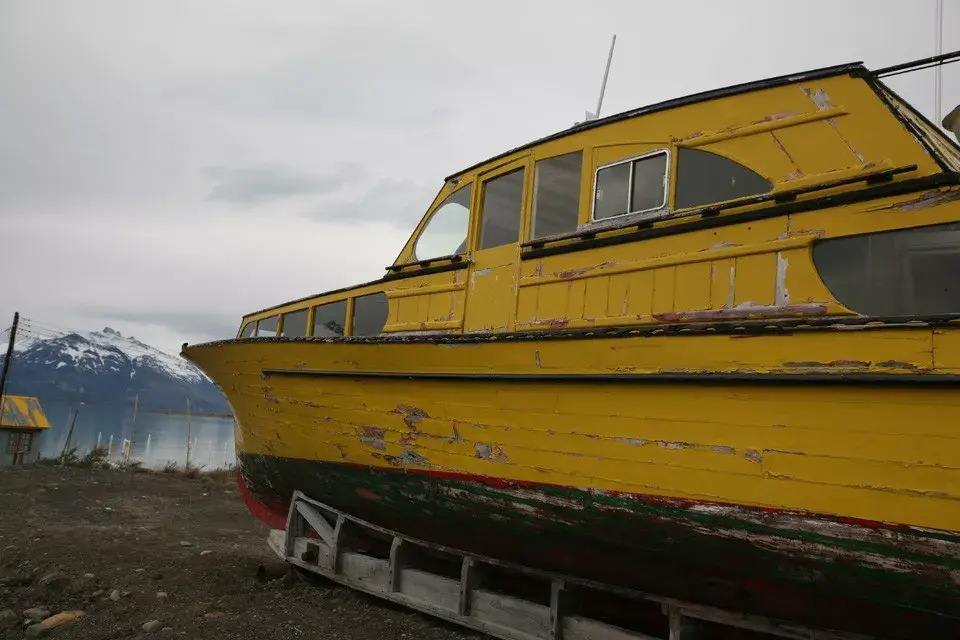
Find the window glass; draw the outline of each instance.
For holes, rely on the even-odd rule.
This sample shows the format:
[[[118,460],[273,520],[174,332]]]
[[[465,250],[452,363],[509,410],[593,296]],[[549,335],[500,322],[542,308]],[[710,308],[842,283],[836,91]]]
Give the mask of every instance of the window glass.
[[[631,201],[631,212],[640,212],[664,207],[666,192],[667,154],[662,153],[635,161],[633,165],[633,173]]]
[[[288,313],[283,314],[282,335],[288,337],[299,337],[306,336],[308,309],[304,309]]]
[[[335,337],[344,335],[344,331],[346,316],[346,310],[347,302],[345,300],[317,306],[315,310],[312,335],[315,337]]]
[[[372,336],[379,335],[386,323],[388,315],[388,298],[383,292],[357,297],[354,302],[353,328],[352,335],[357,336]]]
[[[860,314],[871,316],[910,316],[960,313],[960,222],[925,227],[817,241],[813,249],[814,264],[821,278],[839,303]]]
[[[279,316],[274,316],[262,319],[257,322],[257,337],[273,337],[277,335],[278,322]]]
[[[248,338],[253,336],[255,327],[256,327],[256,322],[250,322],[243,326],[241,333],[241,338]]]
[[[480,250],[518,242],[521,216],[524,169],[521,168],[487,181],[484,186],[480,241]]]
[[[469,226],[469,214],[471,191],[471,185],[468,184],[446,198],[442,204],[434,211],[416,242],[414,249],[414,261],[420,261],[445,256],[463,254],[466,249],[466,242]]]
[[[576,230],[578,220],[582,162],[582,152],[576,152],[536,162],[535,176],[533,226],[530,239],[540,238]]]
[[[773,189],[772,182],[748,168],[734,161],[714,153],[697,149],[678,149],[675,207],[679,209],[698,207],[753,195],[768,193]]]
[[[597,172],[595,198],[594,219],[599,220],[626,214],[628,210],[628,195],[631,164],[623,163],[602,169]]]

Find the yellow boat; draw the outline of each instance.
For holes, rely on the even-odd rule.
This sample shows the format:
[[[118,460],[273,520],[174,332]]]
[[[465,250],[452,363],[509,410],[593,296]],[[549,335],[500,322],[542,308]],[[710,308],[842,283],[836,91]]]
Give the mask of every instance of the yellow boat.
[[[884,637],[958,637],[960,612],[960,147],[879,79],[886,73],[848,64],[711,91],[589,121],[451,174],[395,261],[379,280],[282,304],[246,315],[235,338],[182,349],[222,389],[236,413],[239,479],[250,509],[272,526],[283,528],[294,489],[369,522],[420,539],[545,570],[721,607]]]

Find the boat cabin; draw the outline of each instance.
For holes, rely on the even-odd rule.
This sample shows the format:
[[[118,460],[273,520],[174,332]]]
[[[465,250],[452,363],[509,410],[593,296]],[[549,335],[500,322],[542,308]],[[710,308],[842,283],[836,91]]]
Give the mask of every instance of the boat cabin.
[[[960,147],[862,66],[856,63],[711,91],[588,122],[502,154],[448,177],[402,251],[380,280],[263,309],[244,318],[238,338],[305,337],[326,338],[515,332],[732,320],[856,315],[907,316],[960,312],[960,295],[943,295],[947,266],[960,267]]]

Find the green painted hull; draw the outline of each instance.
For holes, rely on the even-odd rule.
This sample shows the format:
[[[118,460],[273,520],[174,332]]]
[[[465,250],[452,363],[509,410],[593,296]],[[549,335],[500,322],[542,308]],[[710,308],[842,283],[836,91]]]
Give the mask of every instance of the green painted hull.
[[[540,485],[518,485],[489,478],[475,478],[240,454],[240,477],[253,511],[276,526],[285,519],[290,496],[294,490],[373,523],[419,539],[533,567],[676,598],[814,625],[896,638],[937,637],[960,636],[960,590],[952,577],[960,574],[960,535],[826,519],[814,516]]]

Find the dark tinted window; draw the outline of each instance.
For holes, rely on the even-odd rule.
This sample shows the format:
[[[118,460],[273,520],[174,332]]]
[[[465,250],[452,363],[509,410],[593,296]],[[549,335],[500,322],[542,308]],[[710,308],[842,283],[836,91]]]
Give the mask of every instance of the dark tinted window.
[[[593,219],[601,220],[631,213],[639,213],[663,208],[666,203],[667,154],[663,151],[644,157],[602,168],[597,172]]]
[[[312,335],[315,337],[330,337],[343,336],[346,316],[346,301],[338,301],[316,307],[314,316],[313,331]]]
[[[722,156],[702,150],[680,148],[678,152],[675,209],[703,206],[728,200],[767,193],[774,187],[770,181],[748,168]]]
[[[960,313],[960,222],[912,229],[824,240],[814,244],[813,259],[821,278],[839,303],[861,314],[873,316],[903,316]]]
[[[444,201],[433,213],[417,239],[414,251],[414,259],[418,261],[450,255],[458,255],[465,252],[469,223],[471,185],[468,184],[449,196]]]
[[[248,338],[253,336],[254,330],[256,326],[256,322],[250,322],[243,326],[240,336],[242,338]]]
[[[283,314],[282,332],[282,336],[293,337],[299,337],[306,336],[308,310],[305,309]]]
[[[519,236],[524,170],[521,168],[486,182],[484,188],[481,224],[480,250],[518,242]]]
[[[535,198],[531,238],[540,238],[576,230],[578,221],[582,160],[582,151],[539,161],[536,165],[535,176]]]
[[[356,298],[354,304],[353,330],[351,335],[358,336],[372,336],[379,335],[386,323],[388,315],[388,300],[386,295],[381,292]]]
[[[277,335],[278,322],[279,316],[273,316],[271,317],[259,320],[257,324],[257,337],[273,337]]]

